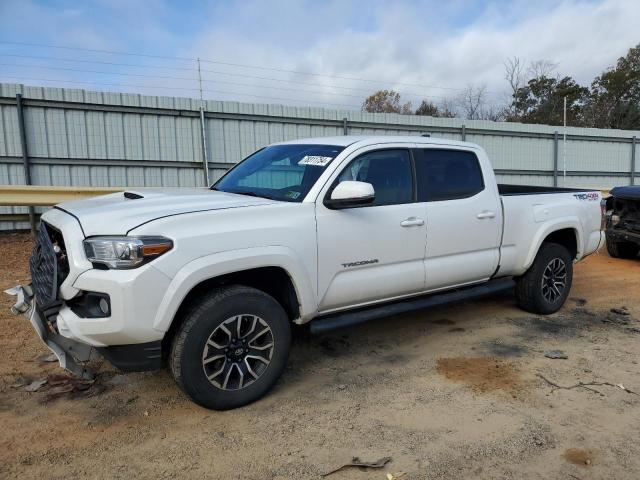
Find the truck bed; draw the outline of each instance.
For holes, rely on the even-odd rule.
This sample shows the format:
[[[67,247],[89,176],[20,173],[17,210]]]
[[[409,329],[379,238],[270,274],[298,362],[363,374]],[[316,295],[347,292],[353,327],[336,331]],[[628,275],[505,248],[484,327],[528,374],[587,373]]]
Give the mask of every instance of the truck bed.
[[[533,194],[549,194],[562,193],[579,192],[598,191],[595,189],[580,189],[559,187],[537,186],[522,185],[498,184],[498,190],[500,195],[505,196],[530,195]]]
[[[515,185],[499,185],[498,185],[503,211],[503,230],[499,275],[511,274],[520,275],[531,265],[540,243],[547,235],[549,231],[563,229],[576,238],[576,252],[580,257],[591,253],[597,249],[601,240],[600,226],[601,220],[601,194],[599,190]]]

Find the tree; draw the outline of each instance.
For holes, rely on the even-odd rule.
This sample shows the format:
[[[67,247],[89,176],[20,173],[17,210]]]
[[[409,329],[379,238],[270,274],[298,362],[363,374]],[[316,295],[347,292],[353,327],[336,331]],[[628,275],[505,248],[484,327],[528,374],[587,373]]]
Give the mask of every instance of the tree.
[[[401,95],[393,90],[379,90],[367,98],[362,105],[362,110],[366,112],[375,113],[388,113],[409,114],[413,113],[412,110],[411,101],[401,105]]]
[[[534,61],[530,62],[527,72],[530,79],[539,79],[545,77],[550,77],[553,72],[558,68],[558,64],[545,59],[541,59]]]
[[[420,105],[415,111],[415,115],[424,116],[428,116],[444,118],[451,118],[456,117],[454,113],[450,108],[446,100],[439,106],[427,100],[423,100]]]
[[[518,90],[524,86],[526,81],[525,78],[525,71],[524,62],[518,57],[513,57],[508,59],[504,62],[505,72],[504,79],[508,82],[510,89],[510,98],[514,98]],[[507,109],[507,116],[511,118],[518,118],[520,113],[515,108],[514,103],[510,101],[510,105]]]
[[[563,125],[563,107],[564,97],[567,96],[567,122],[573,125],[583,125],[583,114],[582,109],[588,99],[588,89],[579,85],[570,76],[559,79],[542,76],[529,80],[526,86],[519,88],[514,96],[512,107],[516,112],[521,112],[519,119],[524,122],[531,123],[558,125]]]
[[[521,121],[524,112],[518,109],[522,106],[519,102],[514,101],[521,89],[527,86],[528,81],[533,80],[539,80],[543,78],[551,78],[551,74],[556,70],[557,64],[545,59],[530,61],[527,67],[523,59],[515,56],[507,59],[504,63],[505,71],[504,78],[508,82],[510,90],[508,100],[509,105],[502,111],[503,119],[510,121]]]
[[[635,47],[630,49],[625,57],[619,58],[616,65],[595,78],[591,86],[590,97],[585,110],[585,116],[588,125],[600,128],[640,129],[640,43]]]
[[[456,118],[456,111],[455,100],[451,98],[447,97],[442,99],[440,103],[439,109],[440,117],[443,118]]]
[[[524,62],[519,57],[508,58],[504,63],[505,71],[505,79],[509,84],[512,94],[524,85],[525,81],[525,73]]]
[[[431,102],[426,100],[423,100],[420,105],[415,111],[415,115],[423,116],[427,116],[438,117],[440,112],[437,106]]]
[[[479,119],[480,115],[479,114],[483,105],[486,91],[485,86],[477,87],[470,85],[458,96],[458,103],[464,114],[465,118],[472,120]]]
[[[471,120],[483,120],[500,121],[504,120],[504,108],[494,105],[489,105],[487,99],[487,90],[485,85],[476,86],[470,85],[457,97],[457,103],[465,118]]]

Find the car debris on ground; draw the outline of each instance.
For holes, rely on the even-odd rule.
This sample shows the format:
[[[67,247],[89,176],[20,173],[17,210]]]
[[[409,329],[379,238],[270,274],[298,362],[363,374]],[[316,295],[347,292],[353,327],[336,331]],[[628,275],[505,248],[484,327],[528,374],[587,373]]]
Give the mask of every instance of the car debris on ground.
[[[351,461],[340,466],[326,473],[322,474],[323,478],[339,471],[345,468],[352,467],[373,468],[375,469],[382,468],[388,463],[392,461],[392,457],[384,457],[372,462],[361,461],[359,457],[353,457]]]
[[[544,352],[544,356],[551,359],[567,359],[569,358],[567,354],[564,351],[560,350],[549,350]]]

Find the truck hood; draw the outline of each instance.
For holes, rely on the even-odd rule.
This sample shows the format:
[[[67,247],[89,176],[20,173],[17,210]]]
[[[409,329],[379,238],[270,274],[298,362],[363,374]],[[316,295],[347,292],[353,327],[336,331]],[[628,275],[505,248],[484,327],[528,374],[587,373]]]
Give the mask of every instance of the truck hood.
[[[619,187],[615,187],[609,191],[613,197],[628,200],[640,200],[640,186],[623,186]]]
[[[217,210],[263,205],[275,203],[273,200],[211,190],[207,188],[176,188],[172,189],[147,189],[131,190],[87,199],[65,202],[55,207],[65,211],[78,219],[86,236],[101,235],[123,235],[140,225],[159,218],[202,211]]]

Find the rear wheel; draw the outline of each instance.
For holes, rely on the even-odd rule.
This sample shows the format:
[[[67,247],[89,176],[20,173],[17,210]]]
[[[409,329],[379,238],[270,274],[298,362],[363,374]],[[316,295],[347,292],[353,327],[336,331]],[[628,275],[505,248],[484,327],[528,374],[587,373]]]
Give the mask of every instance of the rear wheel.
[[[616,240],[607,235],[606,240],[607,251],[611,257],[615,258],[619,258],[628,259],[635,258],[640,250],[640,245],[634,243],[621,241]]]
[[[515,292],[518,304],[524,311],[540,314],[550,314],[559,310],[565,302],[569,294],[572,282],[573,260],[570,253],[564,246],[553,243],[543,243],[533,263],[526,273],[517,279]]]
[[[194,305],[187,314],[174,339],[169,360],[172,373],[180,388],[197,403],[207,408],[222,410],[234,408],[253,402],[268,392],[275,384],[286,366],[291,340],[290,322],[284,310],[276,300],[260,290],[242,286],[232,286],[213,291]]]

